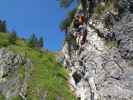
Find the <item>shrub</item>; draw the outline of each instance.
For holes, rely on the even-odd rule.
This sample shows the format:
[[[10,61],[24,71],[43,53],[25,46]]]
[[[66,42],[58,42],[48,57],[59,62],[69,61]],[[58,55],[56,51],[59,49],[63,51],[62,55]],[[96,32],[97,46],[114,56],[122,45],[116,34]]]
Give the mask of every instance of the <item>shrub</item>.
[[[37,43],[37,38],[34,33],[33,33],[29,39],[28,42],[28,46],[32,48],[35,47],[36,41]]]
[[[0,94],[0,100],[6,100],[4,96],[5,95]]]
[[[103,13],[102,12],[106,9],[105,8],[103,5],[99,4],[98,5],[95,9],[95,13],[99,15]]]
[[[15,44],[17,38],[17,34],[14,30],[13,32],[9,33],[9,41],[11,44]]]
[[[74,34],[70,34],[66,36],[65,40],[69,45],[69,51],[70,51],[72,47],[75,51],[76,50],[78,49],[78,45],[76,41],[76,37],[74,36],[72,35]]]
[[[105,5],[100,4],[102,3],[97,4],[97,5],[94,11],[95,14],[100,15],[107,11],[111,9],[113,9],[113,1],[109,1],[111,0],[107,1],[106,0]]]
[[[71,24],[75,15],[75,14],[77,10],[77,8],[74,9],[68,13],[68,16],[61,22],[59,26],[61,31],[63,31],[67,29]]]
[[[0,20],[0,32],[7,32],[7,28],[6,21],[4,21]]]

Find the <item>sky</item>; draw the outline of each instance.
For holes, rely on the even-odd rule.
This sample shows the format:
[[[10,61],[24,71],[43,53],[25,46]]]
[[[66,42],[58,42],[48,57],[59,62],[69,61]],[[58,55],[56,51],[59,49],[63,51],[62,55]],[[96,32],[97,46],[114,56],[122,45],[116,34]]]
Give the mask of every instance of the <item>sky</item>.
[[[59,2],[56,1],[58,0],[1,0],[0,7],[0,19],[5,20],[6,20],[8,26],[8,30],[11,31],[15,30],[20,37],[29,38],[33,32],[34,33],[38,36],[37,37],[43,36],[44,38],[44,47],[49,49],[51,51],[56,51],[60,50],[63,44],[64,37],[64,33],[60,31],[59,27],[59,23],[64,19],[68,11],[68,10],[61,8],[60,9]],[[71,7],[70,8],[71,10]]]

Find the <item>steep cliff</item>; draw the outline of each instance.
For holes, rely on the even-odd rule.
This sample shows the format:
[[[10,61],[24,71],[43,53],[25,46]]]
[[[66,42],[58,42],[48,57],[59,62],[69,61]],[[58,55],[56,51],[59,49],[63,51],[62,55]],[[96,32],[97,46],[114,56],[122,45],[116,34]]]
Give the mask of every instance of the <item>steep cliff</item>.
[[[73,91],[75,91],[78,100],[133,100],[133,16],[132,12],[133,2],[132,0],[118,0],[117,2],[119,6],[117,10],[112,7],[105,8],[103,12],[99,14],[95,18],[91,17],[88,21],[87,28],[87,40],[83,46],[81,46],[77,49],[73,48],[75,44],[73,44],[69,42],[65,42],[64,46],[62,51],[63,51],[65,56],[64,65],[71,71],[70,74],[70,83]],[[101,6],[104,6],[104,2],[102,2]],[[99,9],[99,5],[95,7],[97,8],[95,9]]]

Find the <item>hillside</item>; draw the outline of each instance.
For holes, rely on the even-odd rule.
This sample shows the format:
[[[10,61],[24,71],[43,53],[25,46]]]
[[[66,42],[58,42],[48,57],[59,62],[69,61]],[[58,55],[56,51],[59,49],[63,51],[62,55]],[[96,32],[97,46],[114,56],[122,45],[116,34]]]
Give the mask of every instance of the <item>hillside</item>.
[[[1,95],[0,96],[0,100],[75,100],[73,94],[70,90],[68,84],[68,73],[61,64],[57,62],[54,53],[45,51],[43,51],[33,48],[28,47],[25,41],[21,39],[17,39],[15,43],[16,44],[11,44],[9,40],[9,33],[2,33],[1,31],[0,36],[0,91]]]

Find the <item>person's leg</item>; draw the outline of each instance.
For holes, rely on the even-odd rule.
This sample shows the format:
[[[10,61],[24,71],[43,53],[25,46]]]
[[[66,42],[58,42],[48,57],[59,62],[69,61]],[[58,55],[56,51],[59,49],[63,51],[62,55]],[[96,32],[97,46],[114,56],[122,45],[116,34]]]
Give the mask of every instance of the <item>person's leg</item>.
[[[86,42],[87,34],[87,30],[84,30],[82,41],[82,45]]]

